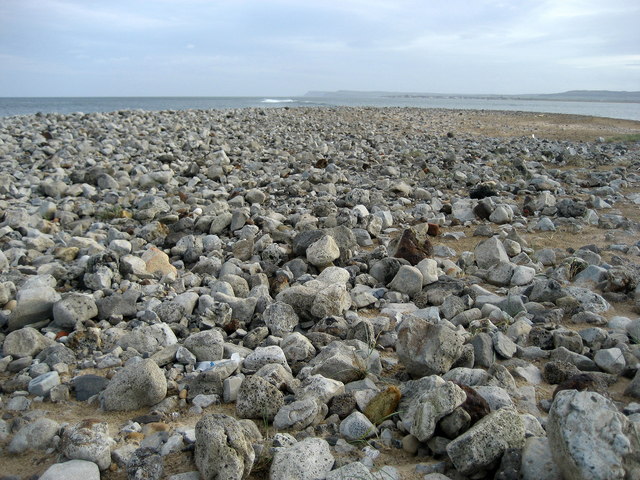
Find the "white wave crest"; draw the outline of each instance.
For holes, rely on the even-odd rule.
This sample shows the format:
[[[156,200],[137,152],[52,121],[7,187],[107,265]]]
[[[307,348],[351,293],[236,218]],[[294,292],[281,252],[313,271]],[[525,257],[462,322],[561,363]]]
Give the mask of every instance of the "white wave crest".
[[[263,100],[262,99],[261,103],[291,103],[296,101],[292,99],[275,99],[267,98]]]

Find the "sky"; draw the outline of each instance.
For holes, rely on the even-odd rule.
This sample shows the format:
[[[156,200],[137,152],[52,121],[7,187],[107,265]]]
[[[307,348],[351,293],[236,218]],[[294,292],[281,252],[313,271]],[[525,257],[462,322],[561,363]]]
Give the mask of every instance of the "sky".
[[[347,90],[487,94],[551,93],[579,89],[640,91],[640,0],[0,0],[0,97],[31,96],[297,96],[311,90]]]

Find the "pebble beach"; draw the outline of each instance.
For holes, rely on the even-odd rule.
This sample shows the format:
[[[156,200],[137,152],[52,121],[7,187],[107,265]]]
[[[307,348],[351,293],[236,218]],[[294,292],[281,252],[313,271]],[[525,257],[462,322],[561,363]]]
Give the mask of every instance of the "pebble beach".
[[[405,108],[337,107],[40,114],[0,118],[0,479],[205,479],[538,480],[640,477],[640,122],[558,114]]]

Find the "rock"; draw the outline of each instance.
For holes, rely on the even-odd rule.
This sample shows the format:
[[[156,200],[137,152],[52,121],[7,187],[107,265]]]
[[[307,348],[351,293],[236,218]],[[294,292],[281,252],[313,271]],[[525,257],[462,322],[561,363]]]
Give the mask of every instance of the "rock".
[[[497,354],[506,359],[512,358],[515,354],[517,350],[516,344],[509,338],[500,331],[496,331],[492,336],[493,344],[495,350]]]
[[[194,460],[202,478],[207,479],[223,479],[235,480],[246,479],[250,474],[255,458],[255,453],[250,441],[246,437],[242,425],[235,418],[222,414],[210,414],[200,419],[196,425],[195,433],[196,437]]]
[[[272,421],[284,403],[283,394],[274,386],[266,380],[256,375],[246,377],[243,381],[237,396],[236,405],[236,412],[239,418],[262,419]]]
[[[436,260],[426,258],[417,263],[416,267],[422,275],[422,282],[423,286],[434,283],[434,282],[438,281],[438,265]]]
[[[108,430],[108,423],[93,419],[88,419],[66,428],[62,437],[60,450],[67,458],[72,459],[86,460],[95,463],[100,470],[105,470],[111,465],[111,453],[110,448],[114,442],[109,435]]]
[[[164,468],[162,456],[158,453],[156,449],[151,447],[142,447],[135,450],[126,465],[128,478],[134,480],[160,480],[163,478]]]
[[[563,477],[580,479],[595,478],[605,478],[614,479],[635,478],[640,475],[640,461],[637,456],[640,446],[640,440],[637,435],[638,427],[621,414],[611,401],[594,392],[580,392],[573,390],[567,390],[559,393],[554,399],[547,422],[547,429],[551,453]]]
[[[34,357],[53,342],[48,338],[43,335],[36,329],[29,327],[25,327],[9,333],[4,340],[2,347],[2,352],[3,356],[10,356],[14,358]]]
[[[73,293],[63,297],[62,299],[54,304],[52,310],[54,322],[58,327],[74,329],[77,322],[84,322],[98,315],[98,309],[95,301],[92,296],[77,293]]]
[[[443,324],[435,324],[413,315],[405,316],[398,331],[397,352],[400,361],[404,364],[410,374],[417,377],[434,374],[442,374],[448,371],[461,354],[464,340],[461,334]]]
[[[291,446],[277,449],[274,455],[269,474],[269,480],[291,479],[300,480],[312,480],[322,478],[326,478],[326,476],[332,468],[335,460],[331,454],[329,445],[324,439],[318,438],[307,438]]]
[[[409,295],[409,297],[413,297],[422,290],[423,282],[423,277],[421,271],[416,267],[406,265],[402,265],[393,279],[389,284],[390,289]]]
[[[348,479],[371,480],[377,479],[370,473],[368,468],[362,462],[353,462],[331,471],[325,477],[326,480],[341,480]]]
[[[333,237],[329,235],[325,235],[308,246],[306,250],[306,255],[308,262],[317,267],[325,267],[332,264],[332,262],[340,257],[340,250]]]
[[[348,292],[345,285],[329,285],[318,291],[314,298],[309,312],[316,318],[322,318],[332,316],[339,316],[344,314],[351,306],[351,297]]]
[[[345,437],[349,441],[357,441],[364,440],[376,434],[377,430],[375,426],[365,415],[360,412],[356,411],[346,417],[340,424],[340,434]]]
[[[269,305],[268,305],[263,314],[263,320],[270,331],[274,336],[284,337],[289,333],[299,324],[299,319],[292,306],[286,303],[278,301]]]
[[[165,398],[167,391],[167,382],[163,372],[152,359],[147,359],[130,364],[118,372],[111,380],[105,389],[100,395],[101,407],[107,411],[120,411],[135,410],[147,406],[155,405]]]
[[[51,287],[47,286],[19,289],[16,295],[17,304],[15,308],[11,313],[8,324],[9,331],[13,331],[30,324],[35,323],[52,318],[52,312],[54,304],[61,299],[60,294]]]
[[[520,470],[522,480],[556,480],[562,477],[560,472],[553,459],[550,448],[548,439],[545,437],[530,437],[526,439],[524,447],[522,451],[522,460]]]
[[[60,427],[58,423],[45,417],[41,417],[21,428],[13,437],[6,448],[9,453],[14,454],[20,454],[25,452],[30,449],[37,450],[45,450],[51,446],[54,438],[57,434]]]
[[[626,365],[625,357],[620,349],[615,347],[613,348],[598,350],[594,356],[594,361],[599,368],[608,373],[616,375],[621,374]]]
[[[489,467],[495,462],[500,459],[505,451],[510,448],[523,448],[525,440],[524,421],[515,411],[505,408],[491,413],[482,419],[467,431],[448,444],[446,450],[457,471],[465,475],[477,472]]]
[[[61,463],[56,463],[49,467],[38,480],[57,480],[61,479],[70,480],[100,480],[100,471],[98,467],[94,462],[83,460],[72,460]]]
[[[313,423],[322,411],[326,415],[328,409],[325,404],[320,405],[312,398],[302,399],[286,405],[283,405],[273,419],[274,428],[279,430],[284,429],[302,430]]]
[[[223,345],[224,341],[222,334],[218,330],[212,329],[191,334],[185,340],[183,346],[195,355],[198,362],[207,361],[213,361],[222,360],[224,349]]]
[[[463,404],[466,398],[465,392],[458,386],[451,382],[447,382],[425,393],[417,399],[417,404],[413,421],[411,428],[410,433],[416,437],[419,441],[424,442],[431,438],[434,434],[437,422]]]
[[[479,268],[488,269],[502,262],[505,263],[509,263],[509,258],[501,241],[496,237],[492,237],[476,245],[474,252],[476,262]]]
[[[151,274],[172,275],[177,275],[177,269],[170,262],[167,254],[157,248],[153,247],[143,253],[141,258],[145,263],[147,272]]]
[[[76,376],[72,382],[76,395],[76,401],[85,401],[94,395],[96,395],[106,388],[109,382],[107,378],[91,374]]]
[[[413,230],[409,229],[405,229],[400,239],[393,257],[400,258],[408,261],[410,265],[414,266],[431,255],[432,252],[430,243],[427,239],[424,244],[420,245]]]
[[[28,386],[28,390],[31,395],[40,396],[45,396],[55,387],[61,383],[59,375],[57,371],[51,371],[40,375],[34,378],[30,381]]]

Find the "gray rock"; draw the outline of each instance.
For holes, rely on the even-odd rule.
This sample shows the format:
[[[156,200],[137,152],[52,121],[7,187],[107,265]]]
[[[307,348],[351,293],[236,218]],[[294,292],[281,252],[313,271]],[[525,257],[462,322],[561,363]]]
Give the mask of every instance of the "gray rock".
[[[277,301],[267,306],[267,307],[263,313],[263,320],[273,336],[283,337],[292,332],[299,322],[298,316],[290,305],[286,303]]]
[[[293,479],[298,480],[314,480],[322,478],[326,478],[326,476],[332,468],[335,461],[331,453],[329,445],[324,439],[318,438],[307,438],[291,446],[277,449],[274,455],[269,474],[269,480]]]
[[[354,411],[343,420],[340,424],[340,434],[348,440],[346,441],[351,441],[364,440],[376,434],[377,433],[377,429],[373,423],[362,413],[357,411]]]
[[[491,465],[502,456],[505,451],[510,448],[520,448],[524,446],[525,436],[524,423],[521,417],[514,410],[504,408],[491,413],[483,418],[467,431],[448,444],[446,450],[456,469],[461,473],[466,475],[480,471]]]
[[[128,478],[132,480],[162,480],[164,471],[163,459],[156,448],[144,446],[135,450],[127,462],[126,466]]]
[[[488,269],[502,262],[509,263],[509,258],[501,241],[496,237],[492,237],[477,245],[474,251],[476,262],[479,268],[484,269]]]
[[[28,390],[31,395],[40,396],[46,396],[51,390],[53,388],[61,383],[59,375],[57,371],[51,371],[40,375],[34,378],[30,381],[28,386]]]
[[[278,364],[288,368],[287,360],[282,348],[276,345],[272,345],[265,347],[258,347],[244,359],[243,367],[244,371],[251,372],[255,372],[267,364]]]
[[[284,404],[284,397],[281,391],[266,380],[256,375],[245,377],[237,394],[236,407],[236,412],[239,418],[256,419],[265,419],[271,422]]]
[[[548,439],[545,437],[530,437],[526,439],[522,454],[522,459],[520,471],[522,480],[557,480],[561,478],[560,472],[553,459],[550,448]]]
[[[332,236],[328,235],[325,235],[309,245],[306,250],[306,256],[308,261],[313,265],[319,267],[324,267],[332,264],[332,262],[340,257],[340,250],[336,242]]]
[[[406,265],[402,265],[388,286],[391,289],[408,295],[412,298],[422,290],[423,282],[423,276],[420,270],[416,267]]]
[[[108,434],[108,423],[89,419],[66,428],[62,437],[60,450],[67,458],[72,459],[86,460],[94,463],[98,466],[100,470],[105,470],[111,465],[111,447],[114,442]]]
[[[167,391],[167,382],[163,372],[152,359],[148,359],[130,364],[116,373],[100,396],[102,409],[109,411],[122,411],[135,410],[147,406],[155,405],[165,398]]]
[[[44,450],[51,446],[53,439],[57,435],[60,425],[56,422],[45,417],[41,417],[21,428],[13,437],[7,447],[7,451],[12,454],[20,454],[30,449],[37,450]]]
[[[58,480],[62,479],[69,480],[100,480],[100,471],[98,467],[94,462],[83,460],[71,460],[63,463],[58,463],[51,466],[40,476],[39,480]]]
[[[495,350],[497,354],[506,359],[512,358],[515,354],[517,350],[516,344],[508,337],[499,331],[495,331],[492,335],[493,345]]]
[[[587,391],[565,390],[556,395],[547,419],[547,430],[551,452],[556,464],[564,478],[588,479],[597,478],[617,479],[640,478],[640,460],[636,454],[640,449],[640,439],[638,435],[638,426],[629,421],[624,415],[620,413],[611,401],[594,392]]]
[[[202,479],[218,479],[239,480],[249,478],[255,458],[255,453],[250,441],[246,437],[242,425],[235,418],[222,414],[212,414],[201,418],[196,425],[196,438],[194,459]]]
[[[312,397],[307,399],[295,401],[287,405],[283,405],[275,416],[273,422],[274,427],[279,430],[286,429],[301,430],[312,424],[318,415],[322,415],[322,412],[327,413],[327,408],[325,404],[320,405]]]
[[[44,349],[54,342],[43,335],[36,329],[29,327],[25,327],[9,333],[4,339],[2,352],[3,356],[10,356],[14,358],[34,357]]]
[[[13,331],[30,324],[35,323],[52,318],[52,312],[54,304],[61,299],[60,294],[51,287],[47,286],[36,287],[19,289],[16,295],[17,305],[10,315],[8,325],[9,331]]]
[[[398,331],[397,352],[399,359],[406,367],[410,374],[418,377],[433,374],[441,374],[447,372],[462,353],[464,338],[460,333],[443,324],[436,324],[412,315],[404,316]]]
[[[95,301],[92,296],[78,293],[72,293],[65,296],[53,305],[53,318],[56,325],[62,328],[74,328],[77,322],[84,322],[98,315],[98,309]]]
[[[196,356],[197,361],[216,361],[223,358],[224,349],[223,345],[224,341],[222,334],[218,330],[212,329],[191,334],[185,340],[183,346]]]
[[[608,373],[616,375],[621,374],[626,365],[625,357],[620,349],[613,347],[615,348],[603,349],[597,351],[594,356],[594,361],[599,368]]]
[[[464,391],[458,386],[449,381],[425,393],[418,398],[413,421],[410,431],[419,441],[424,442],[433,436],[438,421],[450,414],[465,401],[467,397]]]
[[[376,478],[362,462],[353,462],[329,472],[324,479],[329,480],[343,480],[347,479],[370,480],[376,480]]]
[[[117,340],[117,345],[124,349],[132,348],[141,354],[152,354],[164,347],[178,343],[174,333],[168,325],[164,323],[158,323],[151,325],[145,325],[126,332],[127,333]]]
[[[117,293],[102,298],[96,301],[98,309],[98,319],[106,319],[114,315],[121,315],[125,317],[135,316],[137,312],[136,302],[140,296],[140,292],[132,289],[130,289],[121,294]]]
[[[287,362],[293,366],[294,365],[299,362],[304,362],[313,358],[316,353],[316,349],[308,338],[298,332],[294,332],[284,337],[282,343],[280,345],[285,355]]]
[[[351,297],[344,284],[336,284],[326,286],[317,292],[314,298],[309,312],[316,318],[322,318],[330,316],[339,316],[344,314],[351,306]]]
[[[564,289],[567,295],[569,295],[575,298],[579,304],[582,310],[596,313],[600,313],[608,311],[611,305],[600,295],[588,289],[580,287],[571,286]]]
[[[492,412],[504,408],[513,408],[514,406],[513,402],[509,394],[505,389],[498,386],[488,385],[478,385],[474,387],[475,391],[486,400]]]
[[[474,348],[474,366],[489,368],[495,361],[495,351],[493,347],[493,339],[488,333],[480,332],[471,339],[471,343]]]

